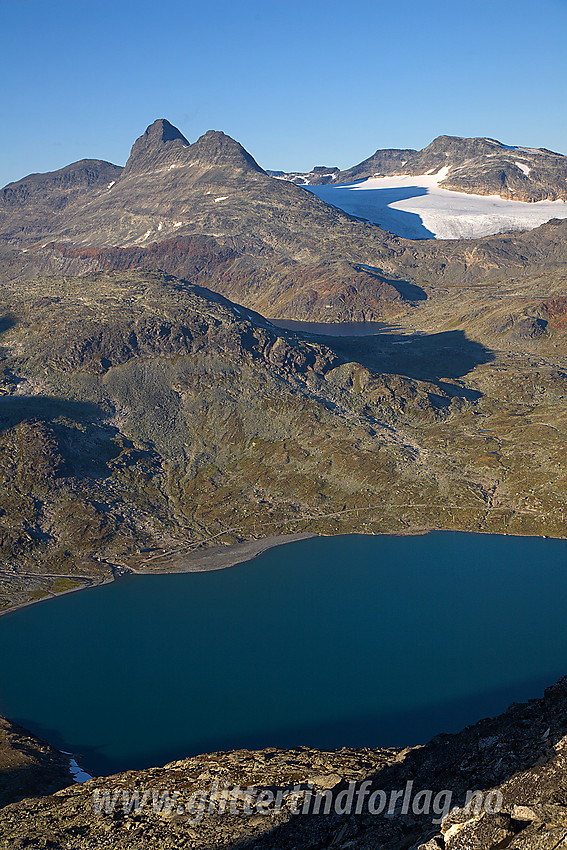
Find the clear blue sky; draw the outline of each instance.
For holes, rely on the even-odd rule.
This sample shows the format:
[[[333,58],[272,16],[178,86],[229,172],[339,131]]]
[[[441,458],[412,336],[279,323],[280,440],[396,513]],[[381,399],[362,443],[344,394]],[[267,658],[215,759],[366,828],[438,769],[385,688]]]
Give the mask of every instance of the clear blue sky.
[[[307,170],[316,164],[350,166],[380,147],[422,147],[439,134],[494,136],[507,143],[551,148],[567,154],[567,0],[430,0],[352,0],[345,2],[298,0],[161,0],[91,0],[20,0],[5,2],[0,17],[3,34],[0,68],[3,93],[0,138],[0,186],[33,171],[53,170],[80,158],[101,158],[123,165],[135,138],[157,117],[168,117],[191,141],[210,128],[223,130],[240,141],[266,169]]]

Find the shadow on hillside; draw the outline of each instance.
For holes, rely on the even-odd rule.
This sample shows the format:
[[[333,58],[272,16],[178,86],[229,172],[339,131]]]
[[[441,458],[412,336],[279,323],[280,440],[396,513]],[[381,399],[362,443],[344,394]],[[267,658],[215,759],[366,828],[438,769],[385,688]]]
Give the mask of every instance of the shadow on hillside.
[[[403,299],[412,302],[418,302],[427,300],[428,296],[426,292],[422,287],[404,280],[392,279],[385,276],[379,268],[364,264],[360,264],[360,268],[372,276],[378,277],[379,280],[388,284],[394,288]]]
[[[429,194],[425,187],[411,186],[371,189],[362,188],[362,184],[348,184],[358,188],[350,188],[346,186],[306,186],[305,188],[330,205],[337,207],[353,217],[376,225],[403,238],[414,239],[434,239],[436,235],[425,226],[419,214],[394,208],[390,204]]]
[[[10,315],[8,314],[0,317],[0,334],[5,332],[16,325],[16,320]]]
[[[30,764],[0,769],[0,808],[9,804],[21,801],[26,798],[50,794],[69,786],[72,782],[71,772],[67,777],[62,769],[46,767],[45,765],[34,763],[33,759],[37,756],[37,752],[31,747],[19,746],[19,750],[30,758]]]
[[[395,374],[400,376],[433,382],[446,392],[468,398],[479,398],[480,393],[443,382],[447,379],[461,379],[477,366],[494,360],[494,354],[483,345],[467,338],[463,331],[456,330],[430,334],[380,334],[364,337],[324,337],[324,342],[340,356],[349,361],[359,362],[371,371],[384,374]]]
[[[63,417],[74,421],[99,420],[107,415],[104,411],[92,403],[72,401],[51,396],[36,396],[2,395],[0,399],[0,433],[26,420],[48,422]]]
[[[115,440],[119,429],[107,422],[108,412],[91,403],[74,401],[48,396],[7,396],[0,396],[0,434],[24,422],[48,424],[50,435],[55,438],[58,454],[63,463],[57,466],[58,474],[65,476],[71,475],[93,479],[107,477],[109,473],[108,463],[119,455],[124,444]],[[35,439],[29,433],[24,439]],[[139,457],[145,452],[137,452]]]
[[[423,301],[427,300],[427,293],[422,288],[415,284],[412,284],[406,281],[398,280],[387,280],[386,282],[396,289],[401,296],[406,300],[411,301]]]

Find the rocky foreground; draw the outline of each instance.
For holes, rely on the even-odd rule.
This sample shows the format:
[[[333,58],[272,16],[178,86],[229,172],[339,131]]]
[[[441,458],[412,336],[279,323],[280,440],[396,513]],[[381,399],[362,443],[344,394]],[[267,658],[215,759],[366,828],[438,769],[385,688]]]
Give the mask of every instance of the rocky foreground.
[[[0,849],[41,848],[52,850],[94,850],[99,847],[120,850],[162,850],[173,848],[247,848],[257,850],[340,848],[355,850],[492,850],[550,850],[567,845],[567,677],[545,691],[544,698],[511,706],[504,715],[480,722],[454,735],[439,735],[425,746],[408,749],[322,751],[304,747],[292,750],[239,751],[204,755],[141,771],[132,771],[67,787],[43,797],[30,797],[0,809]],[[47,771],[44,791],[53,790],[53,775]],[[465,809],[467,792],[479,792]],[[319,814],[312,809],[319,793]],[[355,810],[361,788],[363,803]]]

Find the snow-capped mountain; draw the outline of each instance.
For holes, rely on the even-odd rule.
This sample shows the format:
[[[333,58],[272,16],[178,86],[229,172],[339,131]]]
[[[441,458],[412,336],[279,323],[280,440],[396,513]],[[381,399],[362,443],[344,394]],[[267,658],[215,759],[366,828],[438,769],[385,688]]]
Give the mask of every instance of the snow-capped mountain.
[[[498,195],[481,195],[447,189],[449,166],[444,166],[436,174],[414,175],[400,175],[388,177],[372,177],[360,182],[344,185],[310,185],[305,187],[320,198],[352,215],[371,222],[402,237],[415,239],[435,237],[441,239],[476,238],[502,232],[533,229],[553,218],[567,218],[567,203],[563,200],[544,200],[533,203],[505,199]]]
[[[509,231],[531,229],[553,218],[567,218],[567,156],[545,149],[511,146],[489,138],[468,139],[441,135],[421,151],[388,149],[376,151],[371,157],[347,170],[318,167],[307,173],[269,172],[275,176],[305,187],[327,202],[353,215],[407,238],[471,238]]]

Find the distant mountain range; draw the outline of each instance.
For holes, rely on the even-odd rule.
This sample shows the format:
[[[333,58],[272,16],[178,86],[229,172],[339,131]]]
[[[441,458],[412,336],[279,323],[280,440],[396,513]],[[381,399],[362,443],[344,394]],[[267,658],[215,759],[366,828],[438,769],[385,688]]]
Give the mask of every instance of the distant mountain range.
[[[549,150],[510,146],[489,138],[463,138],[444,135],[438,137],[422,150],[396,149],[377,150],[373,155],[360,163],[344,170],[335,167],[317,166],[311,172],[301,173],[267,172],[300,185],[344,184],[369,178],[402,175],[410,176],[432,174],[447,166],[448,173],[440,184],[443,188],[480,195],[498,195],[503,198],[528,202],[567,200],[567,156]]]
[[[563,227],[547,227],[541,234],[499,235],[478,242],[456,239],[443,245],[403,239],[350,215],[287,181],[270,177],[241,145],[222,132],[210,131],[192,144],[164,118],[154,122],[136,142],[124,169],[99,160],[84,160],[52,173],[31,175],[5,187],[0,194],[0,263],[4,276],[18,278],[57,273],[76,274],[95,271],[129,269],[160,270],[199,282],[270,317],[331,321],[379,320],[412,311],[416,293],[443,279],[467,281],[511,274],[519,276],[545,262],[546,268],[567,258]],[[457,153],[499,150],[498,144],[481,140],[451,140],[447,144],[435,143],[415,156],[423,170],[438,169],[439,163],[456,162]],[[392,171],[408,152],[389,152],[375,160]],[[527,159],[566,160],[558,155],[525,153]],[[520,152],[501,148],[520,162]],[[359,167],[358,176],[372,172]],[[520,171],[521,181],[531,177]]]

